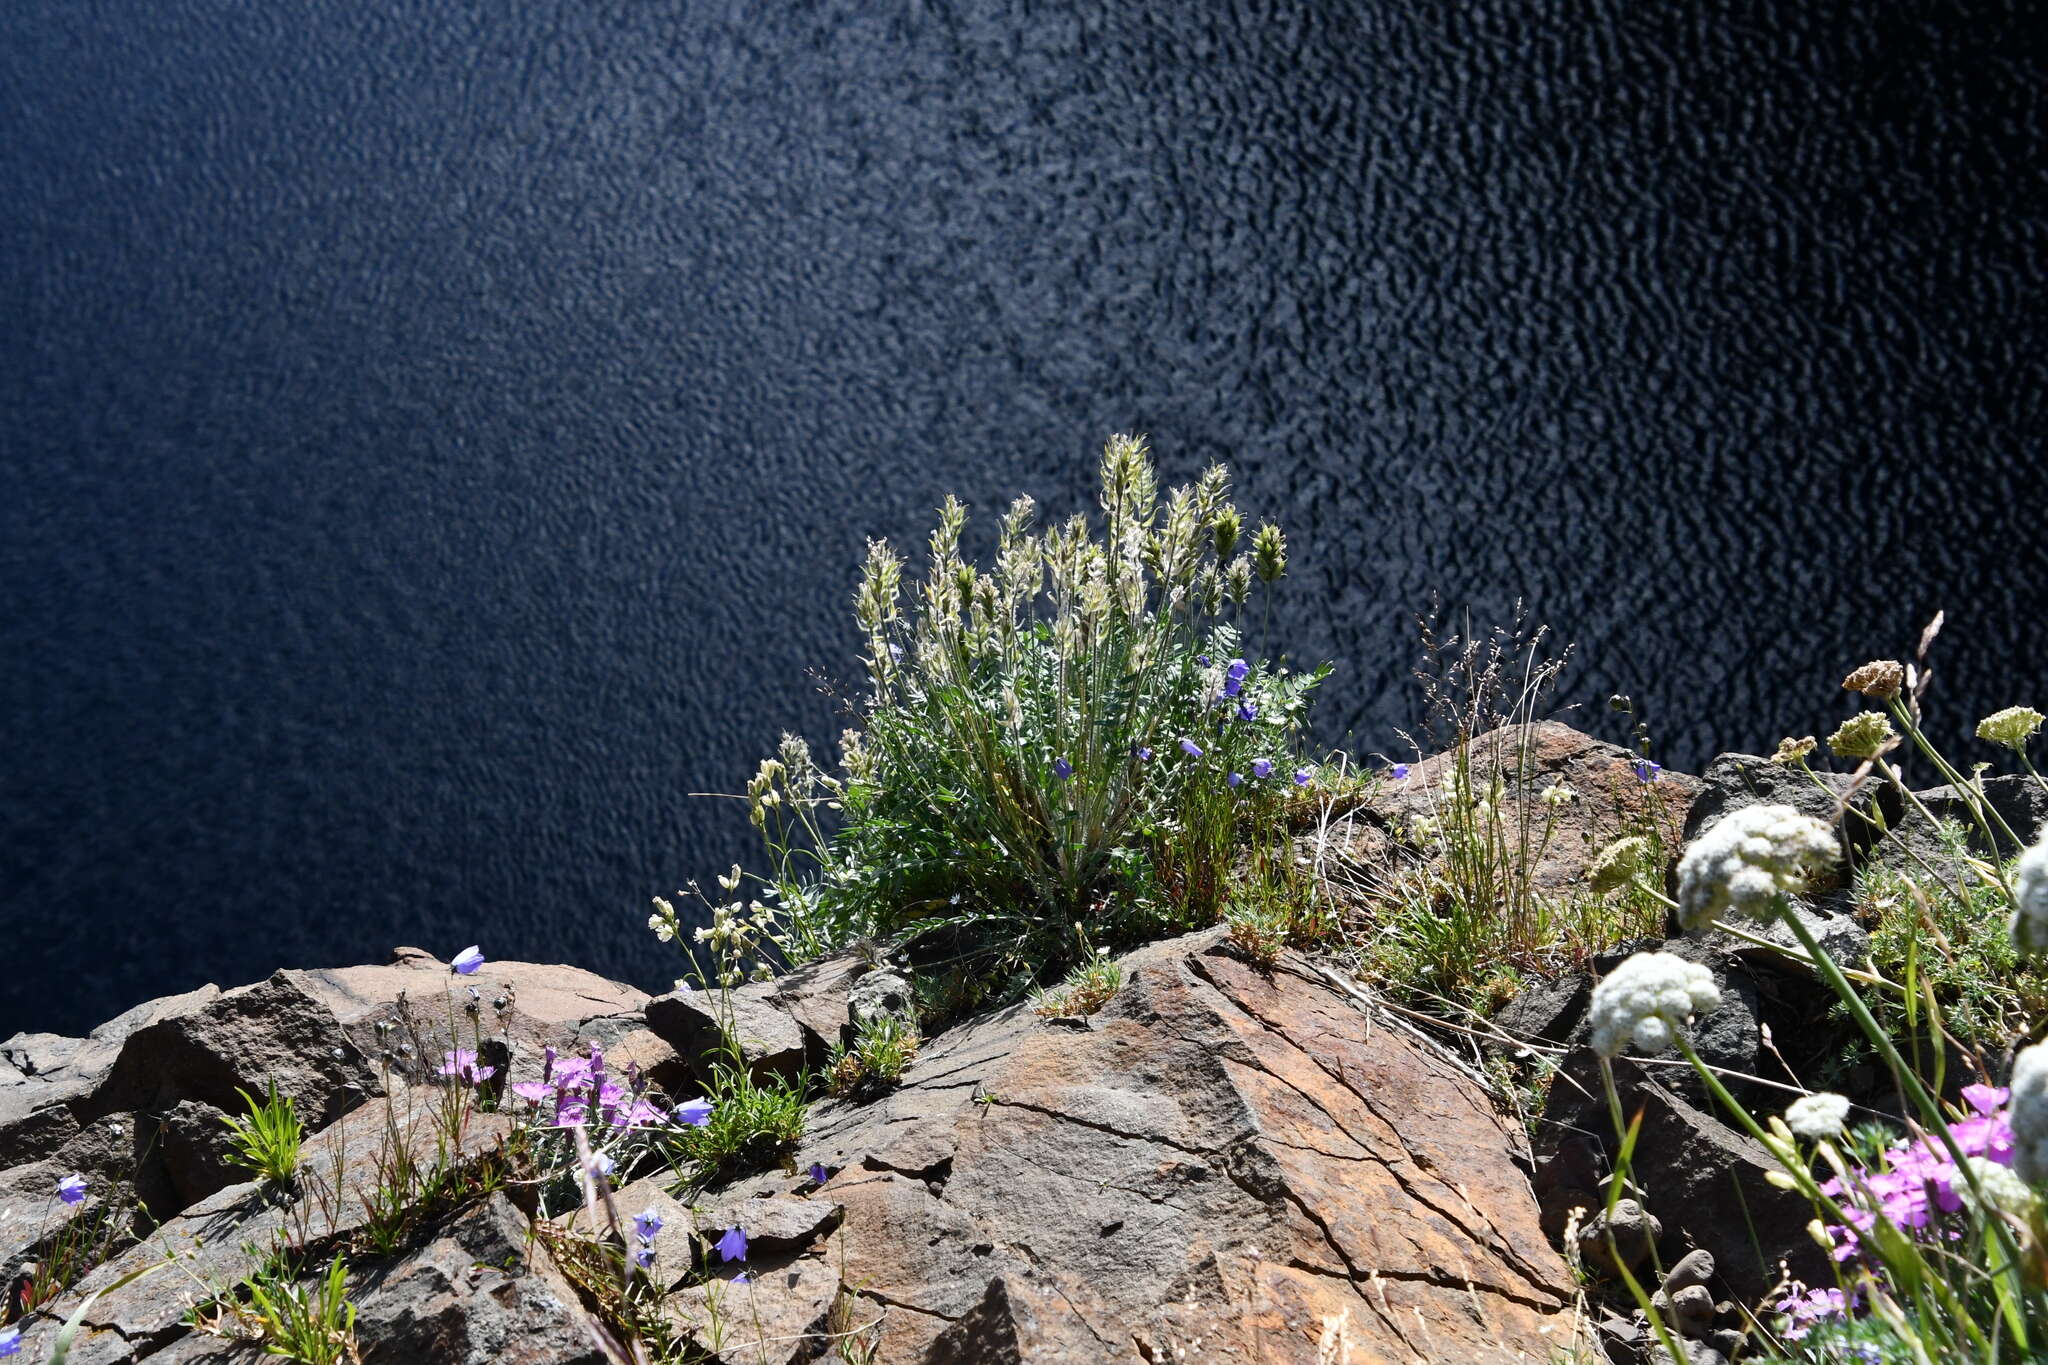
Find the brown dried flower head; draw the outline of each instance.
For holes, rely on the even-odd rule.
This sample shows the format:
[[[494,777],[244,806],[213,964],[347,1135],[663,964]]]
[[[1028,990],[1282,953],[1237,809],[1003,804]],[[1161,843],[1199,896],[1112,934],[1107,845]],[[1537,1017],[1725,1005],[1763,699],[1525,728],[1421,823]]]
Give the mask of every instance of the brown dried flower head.
[[[1844,689],[1882,700],[1890,699],[1897,696],[1904,682],[1905,672],[1902,664],[1893,660],[1877,660],[1866,664],[1851,672],[1842,683]]]
[[[1799,763],[1809,756],[1817,746],[1815,737],[1810,736],[1796,739],[1791,737],[1783,738],[1769,761],[1776,764],[1787,765]]]

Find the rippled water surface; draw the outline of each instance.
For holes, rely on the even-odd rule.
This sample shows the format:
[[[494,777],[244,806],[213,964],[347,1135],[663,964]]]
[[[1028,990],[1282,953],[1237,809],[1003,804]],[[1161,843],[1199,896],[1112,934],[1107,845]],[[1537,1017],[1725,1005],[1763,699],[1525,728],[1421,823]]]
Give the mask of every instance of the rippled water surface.
[[[736,790],[783,727],[829,738],[839,726],[807,670],[851,672],[848,587],[865,535],[916,543],[947,490],[984,509],[1026,490],[1058,513],[1084,506],[1096,445],[1111,430],[1149,431],[1172,476],[1229,459],[1251,510],[1288,526],[1295,564],[1273,633],[1294,656],[1332,658],[1325,737],[1383,750],[1417,711],[1407,616],[1435,591],[1493,621],[1519,597],[1579,646],[1566,701],[1632,691],[1674,766],[1834,723],[1844,668],[1904,648],[1945,607],[1937,707],[1950,725],[2044,693],[2043,382],[2048,365],[2048,61],[2023,5],[1575,3],[1050,6],[694,5],[13,0],[0,11],[0,488],[1,918],[0,1027],[82,1028],[150,994],[417,945],[579,963],[649,984],[674,974],[643,928],[646,899],[746,852],[744,818],[691,792]]]

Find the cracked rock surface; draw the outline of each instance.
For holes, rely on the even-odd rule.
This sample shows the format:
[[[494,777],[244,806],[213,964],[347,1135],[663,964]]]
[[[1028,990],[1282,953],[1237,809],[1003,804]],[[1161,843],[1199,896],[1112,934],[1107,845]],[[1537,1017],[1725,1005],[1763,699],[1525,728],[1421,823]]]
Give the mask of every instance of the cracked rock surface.
[[[1124,958],[1125,986],[1091,1019],[1044,1020],[1022,1005],[974,1019],[930,1041],[896,1090],[868,1103],[820,1101],[790,1165],[677,1201],[658,1171],[619,1191],[625,1207],[662,1213],[663,1311],[682,1338],[724,1365],[787,1365],[836,1358],[846,1337],[874,1346],[879,1365],[1247,1359],[1316,1362],[1319,1342],[1348,1342],[1350,1364],[1548,1360],[1573,1330],[1569,1273],[1542,1236],[1521,1133],[1456,1065],[1362,1008],[1298,957],[1261,972],[1210,931],[1142,948]],[[279,974],[260,986],[157,1003],[84,1041],[23,1035],[8,1043],[0,1161],[45,1232],[55,1171],[112,1167],[139,1130],[176,1153],[156,1199],[165,1217],[24,1325],[29,1351],[46,1353],[60,1316],[97,1288],[72,1365],[253,1359],[250,1344],[187,1330],[187,1305],[251,1272],[263,1247],[282,1235],[318,1262],[358,1229],[393,1132],[408,1146],[430,1130],[403,1118],[438,1092],[411,1082],[478,1017],[513,1077],[535,1072],[541,1047],[604,1043],[609,1057],[688,1077],[683,1060],[647,1021],[648,997],[571,969],[502,963],[460,980],[426,955],[403,950],[386,966]],[[363,1361],[594,1361],[584,1300],[503,1196],[490,1196],[351,1269]],[[247,1066],[288,1053],[287,1083],[322,1120],[292,1197],[266,1197],[216,1160],[220,1093]],[[763,1009],[789,1016],[806,1052],[845,1018],[853,969],[837,961],[761,998]],[[493,1150],[512,1126],[509,1114],[476,1114],[460,1159]],[[702,1248],[728,1225],[748,1230],[745,1265],[713,1259]],[[127,1271],[173,1258],[177,1267],[117,1286]]]
[[[822,1257],[881,1326],[880,1362],[1166,1360],[1231,1358],[1313,1362],[1327,1324],[1342,1318],[1357,1362],[1544,1360],[1571,1332],[1569,1273],[1538,1228],[1537,1208],[1521,1169],[1522,1140],[1471,1081],[1403,1033],[1378,1025],[1293,956],[1268,975],[1241,960],[1211,931],[1143,948],[1125,959],[1126,985],[1082,1030],[1055,1027],[1019,1006],[948,1032],[919,1057],[899,1090],[870,1105],[820,1104],[797,1165],[820,1161],[835,1173],[823,1192],[844,1211]]]

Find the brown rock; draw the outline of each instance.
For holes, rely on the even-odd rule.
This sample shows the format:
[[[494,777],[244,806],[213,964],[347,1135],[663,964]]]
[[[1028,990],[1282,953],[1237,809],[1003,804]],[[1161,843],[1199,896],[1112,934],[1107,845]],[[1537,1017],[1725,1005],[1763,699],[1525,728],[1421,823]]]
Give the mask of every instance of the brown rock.
[[[280,1237],[316,1256],[367,1227],[368,1209],[400,1150],[430,1162],[442,1140],[430,1096],[415,1093],[395,1100],[377,1099],[307,1141],[295,1192],[266,1191],[253,1184],[233,1185],[210,1196],[96,1269],[52,1303],[25,1340],[47,1343],[57,1324],[87,1296],[104,1289],[88,1311],[75,1365],[123,1360],[161,1348],[183,1334],[185,1309],[212,1290],[230,1286],[255,1269],[256,1256]],[[506,1114],[471,1114],[449,1150],[456,1164],[471,1163],[499,1145],[512,1126]],[[116,1288],[112,1286],[134,1270],[174,1259],[176,1264]]]
[[[1062,1359],[1168,1359],[1199,1338],[1205,1357],[1313,1361],[1323,1322],[1347,1313],[1355,1361],[1480,1359],[1504,1346],[1544,1360],[1571,1332],[1569,1273],[1538,1231],[1536,1207],[1518,1167],[1522,1137],[1454,1067],[1388,1026],[1371,1028],[1350,1002],[1291,957],[1265,975],[1234,957],[1214,931],[1142,949],[1125,960],[1126,985],[1085,1031],[1055,1030],[1020,1006],[946,1033],[917,1059],[899,1090],[870,1106],[818,1105],[799,1168],[818,1160],[837,1172],[824,1191],[845,1210],[825,1256],[868,1311],[882,1313],[881,1362],[956,1360],[972,1345]]]
[[[540,1245],[530,1240],[524,1219],[501,1193],[452,1219],[437,1238],[352,1287],[358,1303],[356,1332],[363,1365],[601,1365],[604,1358],[588,1331],[580,1299]]]
[[[195,1008],[173,1011],[132,1032],[121,1046],[119,1057],[89,1098],[71,1105],[82,1121],[110,1114],[162,1109],[188,1099],[238,1114],[247,1108],[240,1092],[263,1095],[269,1082],[295,1100],[299,1114],[310,1129],[326,1125],[379,1090],[378,1075],[360,1051],[350,1045],[333,1014],[282,971],[266,981],[222,993]]]
[[[287,972],[283,974],[331,1011],[358,1050],[380,1067],[410,1080],[433,1080],[449,1049],[478,1050],[485,1064],[501,1068],[491,1085],[499,1089],[514,1082],[539,1079],[547,1046],[567,1055],[595,1043],[604,1048],[612,1071],[623,1076],[629,1063],[637,1061],[655,1083],[671,1090],[683,1083],[684,1073],[673,1050],[645,1028],[642,1013],[650,999],[644,992],[572,966],[490,961],[466,977],[418,948],[399,948],[388,965]]]
[[[829,1357],[835,1331],[846,1330],[834,1322],[834,1309],[842,1294],[838,1271],[819,1258],[802,1258],[777,1268],[742,1271],[738,1266],[704,1284],[677,1292],[664,1303],[664,1311],[693,1346],[714,1356],[721,1365],[783,1365]]]
[[[651,1245],[655,1254],[653,1264],[646,1273],[664,1289],[673,1288],[690,1275],[699,1253],[698,1222],[690,1209],[666,1192],[667,1177],[651,1177],[634,1182],[614,1192],[613,1203],[627,1224],[616,1231],[604,1226],[592,1228],[588,1211],[579,1207],[557,1217],[553,1222],[566,1230],[611,1240],[615,1245],[629,1245],[638,1241],[632,1219],[643,1212],[651,1211],[663,1221]],[[604,1219],[603,1206],[599,1205],[599,1218]]]
[[[708,1199],[695,1210],[698,1227],[715,1236],[732,1227],[740,1227],[750,1243],[750,1260],[801,1251],[836,1227],[844,1211],[839,1203],[823,1197],[809,1198],[777,1195],[729,1200]]]
[[[20,1033],[0,1044],[0,1169],[23,1164],[50,1154],[82,1125],[69,1106],[90,1096],[113,1067],[127,1038],[133,1033],[161,1019],[202,1009],[222,994],[217,986],[208,985],[198,990],[146,1002],[97,1027],[84,1039],[37,1033]]]
[[[1678,836],[1701,785],[1699,778],[1663,770],[1655,781],[1644,783],[1632,768],[1637,756],[1630,750],[1593,738],[1559,722],[1545,721],[1492,731],[1474,738],[1469,744],[1472,790],[1482,793],[1498,772],[1506,783],[1502,815],[1513,829],[1526,817],[1534,842],[1548,825],[1552,831],[1532,871],[1535,888],[1554,896],[1565,896],[1576,890],[1588,864],[1607,844],[1652,820],[1664,833],[1666,845],[1674,857],[1683,844]],[[1456,767],[1456,754],[1448,752],[1414,763],[1407,778],[1389,782],[1368,809],[1398,833],[1434,814],[1441,798],[1439,788]],[[1573,787],[1578,798],[1553,812],[1535,798],[1555,780]]]
[[[979,1304],[938,1334],[925,1358],[927,1365],[1086,1365],[1103,1358],[1104,1343],[1087,1330],[1045,1286],[1008,1275],[992,1278]]]
[[[1795,1277],[1819,1284],[1829,1272],[1825,1256],[1805,1232],[1813,1208],[1796,1193],[1775,1188],[1764,1178],[1779,1165],[1758,1143],[1696,1105],[1672,1084],[1691,1074],[1683,1068],[1656,1070],[1626,1055],[1614,1063],[1617,1087],[1625,1114],[1642,1113],[1642,1127],[1629,1172],[1630,1184],[1662,1221],[1662,1231],[1671,1242],[1708,1252],[1711,1266],[1734,1297],[1753,1304],[1777,1281],[1780,1262],[1788,1262]],[[1598,1186],[1617,1146],[1611,1123],[1600,1124],[1604,1098],[1566,1110],[1578,1116],[1567,1125],[1548,1118],[1538,1138],[1535,1188],[1549,1228],[1561,1226],[1573,1206],[1595,1211],[1602,1205]],[[1588,1071],[1573,1057],[1566,1068],[1588,1084]],[[1598,1079],[1589,1080],[1594,1096],[1600,1096]]]
[[[749,1069],[756,1077],[779,1076],[793,1078],[803,1071],[809,1059],[804,1032],[794,1018],[777,1006],[773,982],[753,982],[735,988],[722,998],[718,992],[695,990],[653,997],[644,1010],[648,1028],[676,1051],[698,1081],[709,1083],[713,1065],[729,1062],[721,1029],[724,1022],[730,1021]]]
[[[771,981],[746,983],[726,993],[695,989],[664,994],[646,1002],[646,1026],[672,1047],[701,1080],[709,1080],[712,1063],[725,1061],[720,1012],[727,1009],[750,1068],[757,1076],[777,1075],[793,1077],[805,1069],[822,1067],[831,1048],[845,1040],[849,1025],[849,998],[855,984],[868,972],[868,954],[854,946],[805,965]]]

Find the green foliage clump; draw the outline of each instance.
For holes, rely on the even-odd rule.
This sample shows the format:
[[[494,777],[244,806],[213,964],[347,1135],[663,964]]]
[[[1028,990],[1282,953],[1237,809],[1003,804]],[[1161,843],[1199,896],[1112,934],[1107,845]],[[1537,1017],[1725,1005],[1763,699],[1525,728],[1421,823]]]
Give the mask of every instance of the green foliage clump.
[[[229,1297],[218,1304],[222,1319],[212,1325],[217,1329],[231,1319],[242,1332],[262,1343],[264,1354],[310,1365],[337,1365],[357,1359],[354,1331],[357,1310],[346,1294],[347,1263],[337,1254],[320,1278],[301,1283],[293,1256],[280,1254],[267,1257],[239,1287],[243,1298]]]
[[[1248,832],[1276,827],[1297,784],[1296,748],[1312,690],[1322,677],[1243,656],[1239,621],[1258,584],[1272,585],[1285,573],[1285,538],[1266,525],[1237,553],[1244,529],[1220,465],[1161,499],[1143,440],[1117,436],[1102,457],[1101,530],[1080,514],[1040,533],[1032,501],[1020,497],[1002,519],[993,567],[975,568],[961,552],[966,509],[948,498],[930,541],[927,571],[905,605],[904,561],[882,542],[872,543],[855,600],[869,689],[843,742],[844,776],[823,772],[801,740],[788,739],[748,785],[749,808],[776,865],[750,914],[784,959],[799,961],[862,936],[904,941],[949,928],[989,981],[1031,981],[1073,961],[1072,924],[1113,943],[1214,922],[1231,895]]]
[[[279,1183],[289,1182],[298,1168],[304,1137],[304,1126],[296,1114],[294,1098],[279,1094],[274,1080],[269,1083],[267,1098],[260,1100],[246,1091],[238,1089],[249,1111],[243,1116],[223,1116],[222,1121],[229,1131],[230,1149],[225,1160],[255,1173],[259,1178]]]
[[[2004,884],[1971,871],[1972,856],[1961,825],[1944,821],[1939,827],[1944,847],[1933,868],[1944,875],[1910,875],[1888,860],[1859,869],[1855,884],[1856,912],[1871,927],[1870,967],[1879,976],[1906,989],[1865,988],[1864,997],[1871,1012],[1893,1037],[1916,1048],[1929,1044],[1933,1022],[1924,1004],[1930,991],[1937,1005],[1940,1025],[1966,1052],[1993,1057],[2048,1005],[2048,969],[2020,954],[2008,929],[2012,907]]]
[[[880,1011],[863,1019],[850,1046],[836,1046],[827,1068],[831,1090],[834,1095],[851,1096],[879,1090],[897,1082],[917,1054],[921,1041],[916,1029],[895,1014]]]
[[[1037,1014],[1047,1017],[1084,1017],[1096,1013],[1123,985],[1122,965],[1102,952],[1097,952],[1076,965],[1055,988],[1040,991],[1033,1007]]]
[[[713,1082],[706,1093],[713,1106],[704,1125],[679,1127],[670,1138],[671,1154],[686,1182],[701,1186],[771,1165],[801,1142],[806,1120],[808,1078],[754,1077],[735,1047],[732,1059],[712,1066]]]

